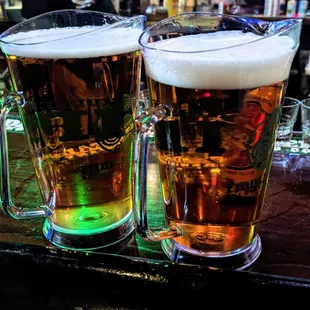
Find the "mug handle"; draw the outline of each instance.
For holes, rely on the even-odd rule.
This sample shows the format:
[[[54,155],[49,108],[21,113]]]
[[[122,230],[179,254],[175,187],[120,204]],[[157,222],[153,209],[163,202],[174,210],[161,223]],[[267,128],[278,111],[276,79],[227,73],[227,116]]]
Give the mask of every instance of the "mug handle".
[[[0,99],[0,145],[1,171],[0,179],[1,181],[0,195],[2,207],[5,214],[11,216],[16,219],[32,218],[37,217],[47,217],[53,214],[48,205],[43,205],[39,207],[32,209],[25,209],[19,206],[15,206],[12,200],[11,194],[10,183],[9,160],[8,147],[8,143],[6,125],[7,116],[10,111],[14,108],[24,104],[24,97],[17,93],[15,94],[11,94],[7,96],[2,96]],[[53,194],[49,202],[51,206],[55,199]]]
[[[135,124],[136,128],[134,146],[133,189],[133,207],[136,226],[136,230],[141,237],[153,241],[158,241],[178,237],[182,235],[181,231],[175,224],[168,227],[150,228],[149,229],[147,211],[147,185],[148,151],[149,138],[152,128],[158,121],[166,119],[170,114],[170,109],[162,105],[157,107],[150,107],[145,109],[135,120]]]

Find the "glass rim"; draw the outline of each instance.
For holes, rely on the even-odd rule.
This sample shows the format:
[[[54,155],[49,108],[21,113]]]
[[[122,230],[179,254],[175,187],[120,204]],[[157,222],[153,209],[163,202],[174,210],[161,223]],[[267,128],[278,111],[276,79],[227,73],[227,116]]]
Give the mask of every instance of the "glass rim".
[[[310,109],[310,98],[306,98],[302,100],[301,101],[301,105],[305,108]]]
[[[11,27],[5,31],[0,35],[0,42],[3,46],[8,45],[20,47],[25,46],[35,46],[39,44],[49,43],[52,42],[56,42],[62,40],[78,37],[99,31],[103,29],[109,29],[114,27],[126,21],[127,22],[141,18],[146,18],[145,15],[138,15],[130,17],[122,16],[115,14],[96,11],[89,10],[75,9],[65,9],[63,10],[58,10],[52,11],[38,15],[26,20],[19,23]],[[54,13],[63,13],[67,12],[72,12],[85,14],[89,13],[90,14],[98,14],[104,16],[109,16],[118,18],[119,20],[113,24],[109,24],[103,28],[102,26],[97,26],[96,25],[96,29],[90,29],[89,31],[78,34],[69,35],[65,37],[57,38],[53,40],[48,40],[38,42],[30,43],[16,43],[3,40],[10,35],[10,33],[22,25],[25,25],[41,18],[45,16],[51,15]],[[82,26],[76,26],[80,28],[92,26],[90,25],[86,25]],[[40,29],[34,29],[26,32],[29,32],[37,30],[42,30]],[[56,27],[46,28],[49,29],[54,29],[58,27]]]
[[[229,14],[220,14],[209,12],[184,12],[186,13],[181,13],[164,19],[154,24],[143,31],[139,37],[138,42],[141,47],[146,49],[151,50],[169,53],[188,54],[208,53],[209,52],[220,51],[229,48],[235,48],[240,46],[244,46],[249,44],[258,42],[267,38],[280,35],[287,31],[287,28],[281,29],[279,32],[271,34],[267,36],[263,36],[256,40],[240,44],[238,44],[227,47],[211,49],[211,50],[187,51],[167,50],[158,48],[150,47],[146,44],[142,43],[143,36],[150,32],[161,24],[163,24],[168,21],[170,21],[180,16],[191,16],[189,15],[198,16],[209,16],[226,17],[230,17],[239,18],[244,20],[248,19],[253,21],[253,18],[247,17],[243,17],[235,15]],[[290,22],[293,24],[289,28],[297,24],[302,22],[302,19],[298,18],[290,18],[283,21],[286,22]],[[269,21],[269,23],[274,23],[283,20],[277,20],[275,21]],[[257,18],[256,21],[261,19]]]
[[[291,97],[284,97],[283,104],[283,108],[288,108],[295,107],[301,104],[301,101],[299,99]],[[284,105],[285,100],[290,100],[292,103],[288,105]],[[293,103],[294,102],[296,103]]]

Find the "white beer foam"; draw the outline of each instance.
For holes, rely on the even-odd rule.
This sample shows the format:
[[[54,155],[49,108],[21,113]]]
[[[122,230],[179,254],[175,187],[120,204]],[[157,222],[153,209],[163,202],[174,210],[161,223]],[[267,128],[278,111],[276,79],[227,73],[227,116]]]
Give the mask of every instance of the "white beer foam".
[[[146,46],[157,50],[145,48],[143,53],[147,75],[154,80],[164,84],[183,88],[206,89],[243,89],[274,84],[285,80],[289,77],[291,66],[296,50],[295,44],[293,39],[287,36],[277,36],[263,37],[250,33],[243,33],[240,31],[225,31],[219,32],[184,36],[150,43]],[[171,51],[193,52],[195,53],[179,53]]]
[[[37,30],[26,32],[22,32],[10,35],[1,39],[1,46],[4,52],[9,55],[13,55],[21,57],[25,57],[47,59],[82,58],[117,55],[134,51],[139,50],[138,38],[143,30],[128,28],[108,28],[104,26],[94,26],[92,27],[78,27]]]

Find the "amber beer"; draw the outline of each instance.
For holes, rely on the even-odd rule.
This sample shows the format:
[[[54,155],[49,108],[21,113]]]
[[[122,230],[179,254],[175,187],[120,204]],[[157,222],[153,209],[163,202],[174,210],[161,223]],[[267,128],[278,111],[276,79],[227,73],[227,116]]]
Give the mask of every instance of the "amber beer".
[[[280,111],[280,107],[289,72],[289,68],[286,63],[292,52],[292,40],[287,37],[277,37],[266,39],[265,43],[255,42],[257,36],[249,33],[243,35],[236,31],[192,35],[159,41],[148,45],[161,60],[155,64],[152,53],[148,51],[144,56],[152,105],[163,105],[170,110],[170,117],[155,124],[155,132],[161,180],[167,220],[169,225],[176,225],[182,230],[182,236],[174,239],[178,244],[196,250],[214,252],[224,251],[228,252],[250,244],[256,235],[256,230],[262,209]],[[234,40],[239,43],[253,41],[249,45],[224,50],[220,53],[212,51],[212,43],[218,48],[225,43]],[[180,51],[203,50],[210,47],[210,53],[193,53],[189,60],[180,54],[173,54],[168,51]],[[272,49],[278,50],[276,58],[263,51]]]
[[[20,49],[8,45],[9,63],[14,79],[16,90],[23,90],[26,128],[29,132],[29,142],[37,152],[34,156],[34,164],[42,196],[46,199],[54,194],[53,215],[50,221],[57,231],[79,235],[89,235],[99,233],[121,225],[132,213],[131,184],[131,166],[133,135],[133,109],[138,90],[141,58],[137,39],[142,30],[127,28],[107,29],[93,36],[77,36],[83,32],[91,31],[90,26],[86,30],[82,28],[63,28],[33,31],[29,33],[33,38],[48,37],[47,43],[38,44]],[[25,32],[5,38],[14,42],[23,34],[25,42],[31,40]],[[67,38],[62,42],[57,42],[61,38]]]

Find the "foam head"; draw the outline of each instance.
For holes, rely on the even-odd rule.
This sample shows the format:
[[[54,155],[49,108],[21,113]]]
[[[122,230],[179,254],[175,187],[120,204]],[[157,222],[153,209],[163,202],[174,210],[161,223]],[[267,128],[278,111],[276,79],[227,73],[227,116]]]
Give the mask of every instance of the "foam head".
[[[245,89],[274,84],[286,80],[289,75],[292,61],[296,51],[294,40],[287,36],[274,36],[264,37],[251,33],[243,33],[240,31],[224,31],[205,34],[190,35],[149,43],[143,51],[143,54],[147,75],[154,80],[164,84],[183,88],[206,89]]]
[[[104,26],[90,26],[88,27],[54,28],[50,29],[38,30],[13,34],[1,39],[1,46],[4,53],[21,57],[48,59],[84,58],[117,55],[130,52],[135,51],[140,49],[138,42],[139,36],[143,30],[131,28],[107,28]]]

